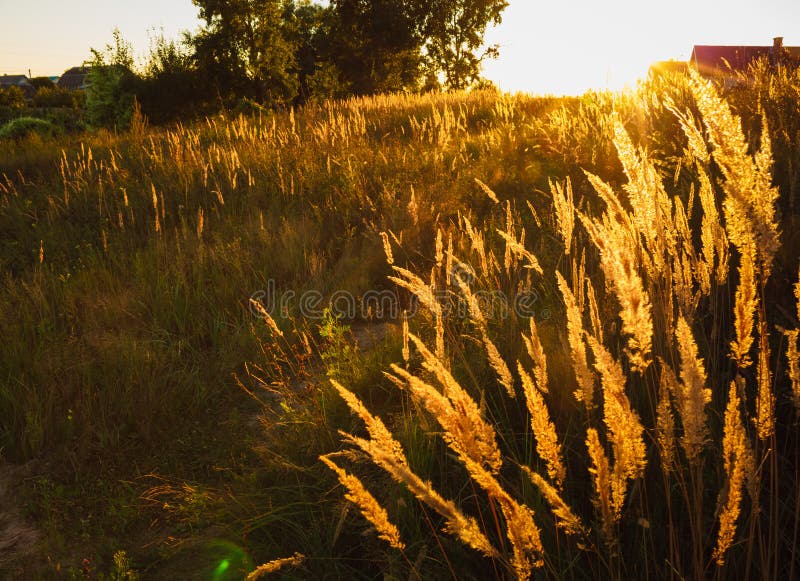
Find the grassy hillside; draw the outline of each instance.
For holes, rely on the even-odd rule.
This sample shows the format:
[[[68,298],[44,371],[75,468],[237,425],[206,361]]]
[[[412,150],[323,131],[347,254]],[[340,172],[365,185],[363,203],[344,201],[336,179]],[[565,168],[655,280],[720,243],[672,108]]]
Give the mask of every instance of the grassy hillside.
[[[201,124],[149,129],[140,119],[127,134],[96,133],[67,142],[38,137],[0,142],[0,312],[4,341],[0,357],[0,448],[21,519],[38,530],[38,544],[5,551],[0,566],[22,577],[139,573],[145,578],[240,578],[257,564],[302,553],[302,563],[285,563],[284,574],[300,578],[402,576],[430,578],[666,576],[791,575],[798,557],[797,354],[798,237],[796,227],[800,123],[793,98],[800,84],[795,73],[762,71],[756,81],[722,94],[688,77],[653,79],[634,93],[561,99],[482,93],[362,98],[255,117],[213,118]]]

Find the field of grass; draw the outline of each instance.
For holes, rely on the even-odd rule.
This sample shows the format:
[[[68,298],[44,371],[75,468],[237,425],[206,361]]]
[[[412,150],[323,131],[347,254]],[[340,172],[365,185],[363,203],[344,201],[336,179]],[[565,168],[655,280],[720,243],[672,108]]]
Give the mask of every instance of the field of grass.
[[[799,74],[763,70],[723,93],[690,76],[654,78],[627,94],[600,93],[565,99],[481,92],[357,99],[252,117],[212,118],[195,125],[151,129],[139,119],[125,135],[99,132],[59,141],[39,136],[0,142],[0,462],[0,497],[18,507],[14,519],[34,532],[35,542],[15,543],[0,513],[0,570],[21,578],[239,579],[262,563],[273,563],[286,578],[717,578],[789,578],[800,570],[799,366],[797,348],[800,308],[798,209],[800,166]]]

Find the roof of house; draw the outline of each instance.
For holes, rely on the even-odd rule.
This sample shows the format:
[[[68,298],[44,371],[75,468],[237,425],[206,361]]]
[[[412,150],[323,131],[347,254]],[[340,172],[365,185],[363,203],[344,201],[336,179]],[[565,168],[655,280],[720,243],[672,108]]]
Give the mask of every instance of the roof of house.
[[[86,85],[86,78],[88,74],[88,67],[73,67],[64,72],[58,80],[57,85],[58,87],[70,90],[78,90],[85,89]]]
[[[695,45],[690,61],[700,72],[712,72],[718,70],[744,70],[751,63],[757,59],[762,58],[774,61],[776,53],[775,46],[721,46]],[[780,46],[777,50],[783,50],[783,58],[788,58],[792,60],[800,60],[800,47],[790,47]]]
[[[27,76],[23,75],[2,75],[0,78],[0,86],[23,85],[29,84]]]
[[[25,97],[30,100],[36,95],[36,88],[30,84],[28,77],[25,75],[2,75],[0,78],[0,87],[8,87],[15,86],[22,90],[25,94]]]

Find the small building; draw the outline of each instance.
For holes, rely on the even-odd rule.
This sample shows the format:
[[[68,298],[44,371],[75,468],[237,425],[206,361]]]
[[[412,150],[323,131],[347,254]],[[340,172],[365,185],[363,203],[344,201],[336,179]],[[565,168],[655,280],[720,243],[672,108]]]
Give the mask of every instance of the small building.
[[[58,80],[57,85],[60,88],[74,91],[79,90],[85,90],[88,85],[88,76],[89,68],[85,66],[73,67],[64,72]]]
[[[772,46],[721,46],[695,45],[689,62],[700,74],[709,77],[713,76],[728,75],[733,72],[744,72],[755,60],[764,59],[772,66],[777,66],[794,63],[800,63],[800,47],[787,47],[783,45],[783,37],[774,37]]]
[[[4,88],[7,87],[15,86],[19,88],[24,92],[27,99],[32,99],[36,93],[36,89],[31,85],[27,76],[23,75],[2,75],[0,78],[0,87]]]

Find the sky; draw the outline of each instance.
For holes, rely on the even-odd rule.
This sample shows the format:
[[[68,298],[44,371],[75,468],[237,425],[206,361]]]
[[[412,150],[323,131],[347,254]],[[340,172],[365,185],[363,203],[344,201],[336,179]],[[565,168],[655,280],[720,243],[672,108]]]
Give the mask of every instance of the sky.
[[[636,79],[645,75],[651,62],[670,59],[687,60],[694,44],[771,45],[773,36],[784,36],[786,46],[800,46],[800,0],[674,0],[670,3],[639,0],[511,0],[500,25],[488,31],[486,42],[500,45],[500,58],[486,63],[483,74],[504,90],[548,94],[579,94],[590,89],[634,87]],[[195,30],[199,24],[198,11],[189,0],[0,0],[0,74],[58,75],[90,58],[90,48],[101,49],[110,42],[113,29],[117,27],[141,59],[149,48],[149,36],[161,31],[168,37],[177,37],[182,30]]]

